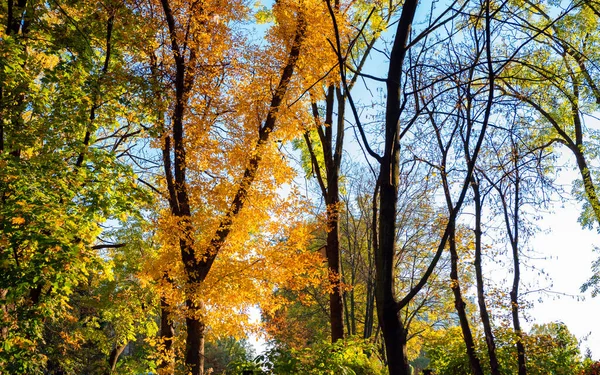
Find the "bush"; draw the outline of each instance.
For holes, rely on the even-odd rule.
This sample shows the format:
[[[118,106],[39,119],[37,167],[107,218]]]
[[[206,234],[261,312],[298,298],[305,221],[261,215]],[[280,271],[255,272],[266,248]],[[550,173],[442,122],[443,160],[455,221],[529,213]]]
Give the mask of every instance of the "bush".
[[[595,362],[589,359],[585,359],[583,366],[583,369],[580,374],[583,375],[600,375],[600,361],[595,361]]]
[[[257,357],[253,361],[237,362],[231,363],[228,369],[227,375],[244,375],[248,374],[259,375],[289,375],[296,374],[319,375],[384,375],[386,370],[377,356],[377,351],[373,344],[363,340],[351,338],[352,339],[340,340],[334,344],[324,342],[311,347],[298,350],[283,348],[274,348]]]

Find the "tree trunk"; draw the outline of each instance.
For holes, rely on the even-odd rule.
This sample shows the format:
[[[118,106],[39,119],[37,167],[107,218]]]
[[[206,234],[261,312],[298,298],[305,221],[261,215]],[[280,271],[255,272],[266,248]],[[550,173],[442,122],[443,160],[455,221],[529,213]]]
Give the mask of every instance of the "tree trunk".
[[[380,317],[382,331],[385,344],[388,369],[390,374],[399,375],[411,375],[410,367],[407,354],[407,333],[400,318],[399,313],[394,313],[393,316],[386,316],[384,315]],[[383,314],[391,313],[395,309],[387,308]],[[379,300],[376,304],[380,305]]]
[[[406,340],[407,336],[399,315],[394,295],[394,265],[396,234],[395,226],[398,197],[400,146],[400,87],[402,72],[402,68],[407,49],[407,43],[416,9],[419,0],[408,0],[404,3],[390,58],[388,76],[386,81],[387,93],[385,129],[385,143],[384,154],[380,161],[381,165],[379,179],[380,196],[379,235],[379,246],[375,249],[376,279],[376,297],[378,316],[385,343],[390,375],[409,375],[409,366],[406,351]]]
[[[512,289],[510,293],[511,305],[511,311],[513,323],[513,327],[517,336],[516,349],[517,347],[518,371],[519,375],[527,375],[525,351],[523,340],[523,335],[520,323],[519,312],[519,302],[518,297],[519,293],[520,275],[519,244],[519,221],[520,199],[520,180],[519,165],[520,161],[518,152],[513,142],[513,156],[515,176],[514,184],[515,186],[515,191],[513,211],[512,234],[510,237],[513,259],[514,272]],[[511,234],[510,223],[508,217],[508,210],[506,204],[504,204],[505,219],[508,233]]]
[[[474,264],[476,273],[477,295],[480,314],[483,326],[489,358],[491,371],[491,375],[500,375],[500,369],[496,353],[496,347],[491,325],[490,317],[486,306],[483,275],[482,268],[482,229],[481,225],[482,211],[482,199],[480,194],[479,185],[475,178],[476,177],[472,177],[471,184],[474,195],[476,224],[475,225],[475,257]]]
[[[475,344],[470,327],[465,307],[466,305],[462,297],[458,275],[458,255],[456,245],[456,241],[455,224],[450,229],[449,244],[451,259],[451,271],[450,275],[451,279],[451,286],[455,299],[455,307],[459,317],[460,325],[463,336],[470,365],[474,375],[484,375],[481,365],[476,353]]]
[[[169,311],[170,307],[163,296],[160,301],[161,305],[161,320],[160,333],[161,342],[164,346],[163,352],[160,354],[159,369],[159,374],[164,375],[170,375],[174,374],[174,360],[173,341],[175,334],[174,326]]]
[[[111,352],[109,358],[109,368],[108,375],[112,374],[115,370],[116,369],[116,365],[120,356],[126,347],[127,343],[115,346]]]
[[[390,375],[408,375],[410,370],[407,356],[406,345],[407,334],[399,315],[398,304],[395,299],[394,278],[395,255],[396,249],[396,213],[398,201],[399,170],[400,154],[400,95],[402,71],[403,64],[407,49],[407,43],[416,9],[418,4],[418,0],[408,0],[404,3],[390,57],[388,76],[386,80],[387,96],[386,106],[384,155],[380,160],[381,165],[378,181],[380,190],[379,219],[379,246],[375,249],[376,279],[376,299],[378,316],[384,339]]]
[[[200,375],[204,374],[204,341],[205,325],[199,317],[186,317],[187,340],[186,338],[186,353],[185,355],[187,371],[190,371],[190,375]],[[186,304],[190,310],[194,311],[198,309],[191,300],[187,300]]]
[[[517,336],[517,340],[516,345],[518,358],[518,375],[526,375],[527,373],[525,352],[525,348],[523,342],[523,333],[520,325],[518,301],[518,286],[515,290],[513,283],[513,289],[510,293],[512,310],[513,327]],[[517,270],[518,266],[514,269]]]
[[[327,223],[328,227],[326,253],[330,278],[332,285],[332,291],[329,298],[330,304],[331,341],[334,342],[344,337],[344,327],[343,318],[344,310],[341,287],[341,270],[340,257],[339,234],[339,196],[337,174],[329,178],[327,206]]]
[[[332,289],[329,296],[331,339],[334,342],[344,337],[344,300],[340,285],[342,276],[339,237],[339,208],[340,204],[339,193],[339,174],[341,163],[344,128],[343,124],[344,116],[344,98],[334,86],[330,85],[327,90],[325,102],[325,123],[321,124],[320,115],[316,103],[312,102],[312,113],[317,126],[319,140],[323,153],[325,172],[325,178],[321,172],[321,166],[315,153],[310,136],[305,133],[305,140],[310,154],[314,172],[320,187],[323,198],[326,204],[326,223],[327,227],[326,252],[329,279]],[[337,92],[338,103],[338,115],[336,140],[334,146],[333,123],[333,111]]]

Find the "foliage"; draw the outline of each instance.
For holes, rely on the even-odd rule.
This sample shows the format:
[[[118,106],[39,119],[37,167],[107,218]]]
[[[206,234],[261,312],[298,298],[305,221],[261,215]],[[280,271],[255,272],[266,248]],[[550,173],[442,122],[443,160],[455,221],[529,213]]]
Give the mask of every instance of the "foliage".
[[[369,375],[382,375],[386,373],[385,369],[377,355],[378,351],[375,345],[367,341],[355,338],[342,339],[333,344],[326,342],[319,343],[299,350],[279,347],[269,350],[264,354],[256,357],[254,361],[231,364],[229,374],[243,375],[243,371],[252,371],[256,374],[263,374],[290,375],[294,374]]]
[[[585,359],[583,365],[583,369],[581,370],[580,375],[599,375],[600,373],[600,361],[595,361],[595,362],[588,358]]]
[[[528,374],[542,375],[547,374],[561,375],[576,374],[580,370],[582,362],[576,338],[571,334],[563,323],[554,322],[541,325],[534,325],[529,333],[524,336],[524,341],[527,358],[527,366]],[[451,327],[447,329],[439,330],[425,345],[426,356],[430,359],[429,367],[433,368],[437,373],[451,375],[470,373],[470,368],[460,331],[458,327]],[[498,358],[503,375],[517,374],[517,357],[514,343],[517,338],[512,329],[498,326],[495,331]],[[479,335],[476,348],[483,365],[489,367],[489,362],[485,360],[487,356],[484,338]]]
[[[238,340],[231,337],[208,342],[205,347],[205,367],[209,372],[211,368],[214,375],[225,374],[228,367],[232,363],[242,363],[249,362],[254,356],[253,349],[246,339]]]
[[[107,25],[124,22],[132,16],[129,10],[114,3],[70,2],[62,7],[57,4],[20,2],[27,5],[6,9],[3,3],[0,18],[4,27],[11,17],[25,21],[17,23],[17,30],[7,29],[1,33],[0,106],[1,136],[0,157],[0,305],[4,316],[1,320],[2,338],[0,365],[12,374],[40,372],[50,358],[45,354],[44,335],[49,325],[62,324],[71,317],[71,297],[90,280],[105,272],[103,259],[93,246],[107,219],[136,214],[136,205],[149,197],[137,183],[133,169],[120,155],[130,143],[120,138],[133,129],[122,124],[130,121],[143,122],[146,111],[139,109],[140,82],[124,62],[126,55],[113,48],[110,59],[106,46],[124,35],[118,31],[108,38]]]
[[[139,259],[146,257],[154,251],[143,238],[144,231],[139,220],[132,219],[111,234],[115,242],[128,241],[126,246],[108,249],[103,252],[102,271],[89,276],[87,280],[79,284],[70,299],[71,308],[63,319],[47,325],[44,337],[46,344],[44,350],[49,359],[49,368],[59,370],[66,374],[94,373],[104,373],[110,369],[109,359],[113,351],[120,349],[126,352],[116,366],[114,373],[124,374],[149,371],[155,368],[149,353],[152,349],[146,339],[157,334],[157,304],[155,290],[138,277],[143,264]]]

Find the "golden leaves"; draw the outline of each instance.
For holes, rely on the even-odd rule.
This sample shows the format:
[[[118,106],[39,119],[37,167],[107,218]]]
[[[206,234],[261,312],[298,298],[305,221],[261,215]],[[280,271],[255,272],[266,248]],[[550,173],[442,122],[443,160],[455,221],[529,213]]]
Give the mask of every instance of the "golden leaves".
[[[14,225],[21,225],[25,223],[27,221],[24,218],[20,217],[14,217],[11,219],[11,223]]]

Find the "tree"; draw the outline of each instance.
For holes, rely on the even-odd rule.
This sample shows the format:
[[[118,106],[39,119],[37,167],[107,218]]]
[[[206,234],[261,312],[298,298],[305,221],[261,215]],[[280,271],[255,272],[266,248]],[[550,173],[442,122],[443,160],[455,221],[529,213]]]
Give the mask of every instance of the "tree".
[[[40,372],[47,360],[41,345],[45,326],[68,317],[69,299],[79,284],[86,282],[89,274],[99,272],[98,235],[101,231],[100,225],[108,219],[136,211],[134,206],[146,196],[137,184],[130,167],[122,154],[129,143],[123,141],[137,134],[132,127],[119,125],[127,119],[144,119],[146,112],[139,106],[142,89],[136,71],[123,62],[128,58],[125,49],[113,48],[117,40],[133,50],[135,46],[125,39],[122,27],[133,17],[122,4],[113,2],[56,4],[41,4],[24,1],[2,4],[2,29],[0,88],[0,247],[2,262],[0,289],[2,312],[2,338],[4,349],[0,357],[0,365],[12,373]]]
[[[483,17],[486,32],[483,47],[478,53],[486,52],[487,68],[485,74],[489,80],[489,85],[481,129],[477,138],[473,134],[475,144],[472,152],[466,147],[467,172],[460,195],[455,204],[451,201],[447,190],[446,195],[450,211],[447,225],[436,252],[429,266],[420,279],[403,298],[398,301],[395,296],[393,266],[396,253],[396,230],[395,226],[397,211],[400,156],[400,141],[415,122],[421,110],[408,121],[403,129],[400,126],[401,115],[407,103],[406,99],[401,97],[402,66],[408,49],[411,26],[418,2],[406,2],[403,8],[390,57],[388,76],[386,80],[387,92],[384,149],[383,156],[371,153],[380,163],[379,178],[380,194],[378,228],[379,241],[376,250],[376,262],[377,276],[376,291],[378,316],[384,337],[390,374],[407,374],[409,370],[406,351],[407,331],[398,313],[405,307],[423,287],[432,273],[455,227],[455,221],[464,199],[481,145],[489,118],[494,91],[493,87],[494,71],[491,60],[491,39],[489,3]],[[429,27],[414,39],[418,40],[425,38],[438,23],[443,24],[454,18],[452,4],[442,15],[430,23]],[[470,137],[472,133],[468,132],[466,136]],[[415,82],[416,88],[421,86]],[[474,124],[467,124],[470,128]]]
[[[273,78],[270,74],[279,74],[277,87],[268,95],[270,104],[265,108],[263,102],[237,113],[237,117],[225,118],[225,123],[240,120],[245,123],[239,130],[232,126],[229,131],[245,136],[254,145],[251,155],[236,161],[230,153],[227,160],[233,164],[215,167],[219,173],[207,173],[209,186],[219,179],[211,176],[231,173],[233,185],[225,178],[217,189],[227,186],[230,190],[219,201],[203,206],[193,191],[195,182],[206,183],[196,176],[187,178],[188,171],[201,174],[203,169],[194,170],[196,166],[205,169],[205,161],[188,157],[189,148],[201,138],[225,149],[230,145],[215,142],[211,137],[222,138],[227,131],[219,127],[219,123],[232,109],[227,107],[226,83],[232,83],[228,70],[230,58],[237,63],[243,63],[244,56],[229,56],[225,54],[226,46],[234,43],[228,23],[220,21],[234,17],[241,17],[246,6],[241,3],[231,3],[224,9],[220,3],[202,5],[172,3],[165,0],[160,3],[170,42],[169,55],[172,69],[167,74],[173,74],[173,84],[170,88],[170,106],[167,116],[169,123],[161,133],[165,184],[167,188],[169,207],[178,233],[178,240],[185,280],[186,328],[187,332],[185,362],[194,375],[203,373],[203,345],[206,326],[204,315],[205,299],[198,295],[210,272],[217,256],[234,230],[235,220],[241,213],[254,189],[261,161],[271,153],[270,138],[280,117],[284,117],[285,96],[290,86],[296,66],[301,60],[300,52],[307,28],[306,14],[308,4],[285,4],[292,7],[283,11],[284,3],[277,3],[274,14],[281,22],[277,28],[278,37],[292,37],[290,45],[280,50],[275,46],[272,52],[277,61],[283,60],[283,67],[274,71],[259,71],[258,75],[268,80]],[[197,215],[215,203],[217,220]],[[254,129],[254,114],[247,110],[256,109],[261,123],[257,135]],[[241,111],[242,97],[247,91],[234,93],[238,101],[233,111]],[[242,146],[240,137],[232,144]],[[238,86],[239,90],[258,89]],[[211,50],[209,55],[199,55],[206,50]],[[254,84],[259,84],[260,80],[251,79]],[[226,152],[217,148],[215,154]],[[203,81],[198,81],[198,76],[203,76]],[[250,100],[259,98],[251,95]],[[203,112],[204,117],[196,115]],[[260,100],[268,99],[263,95]],[[293,14],[287,13],[292,8]],[[209,225],[198,225],[203,222]]]
[[[383,30],[387,29],[389,22],[397,10],[397,6],[393,5],[387,8],[375,6],[369,10],[362,2],[341,9],[339,1],[332,2],[327,0],[327,7],[332,23],[328,28],[333,31],[333,37],[327,40],[323,39],[321,49],[327,51],[329,43],[333,49],[338,62],[339,79],[329,77],[324,97],[325,105],[324,122],[321,116],[316,99],[322,95],[311,96],[311,109],[315,125],[303,135],[312,166],[311,170],[316,178],[326,205],[327,241],[326,248],[326,256],[329,268],[332,291],[330,295],[330,320],[333,342],[344,337],[344,307],[341,283],[340,226],[340,170],[342,163],[345,129],[347,97],[360,75],[362,69],[374,45]],[[356,29],[360,32],[354,37],[346,35],[348,29]],[[347,74],[348,70],[354,74],[349,78]],[[334,109],[336,109],[335,120],[335,132],[334,129]],[[349,326],[348,331],[353,334]]]
[[[511,59],[511,68],[499,85],[505,95],[513,97],[519,100],[539,116],[539,122],[544,128],[540,135],[546,142],[562,144],[572,153],[581,176],[583,192],[586,203],[580,220],[584,226],[592,227],[594,221],[600,221],[600,204],[590,165],[590,159],[596,146],[593,141],[595,137],[585,126],[585,116],[594,111],[600,98],[600,93],[594,79],[595,70],[590,68],[596,54],[597,43],[593,34],[598,27],[594,5],[582,5],[574,3],[554,16],[542,5],[535,2],[527,2],[527,17],[518,16],[522,31],[527,34],[534,33],[539,42],[532,45],[526,56]]]

